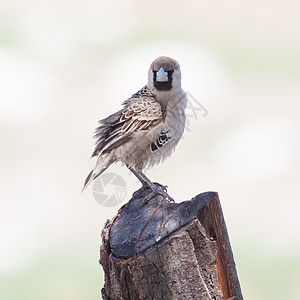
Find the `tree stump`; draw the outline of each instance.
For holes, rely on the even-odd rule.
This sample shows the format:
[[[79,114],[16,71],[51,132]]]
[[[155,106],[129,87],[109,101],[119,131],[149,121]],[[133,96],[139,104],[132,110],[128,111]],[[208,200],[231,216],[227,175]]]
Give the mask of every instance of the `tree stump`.
[[[102,244],[100,248],[100,261],[105,273],[105,285],[101,292],[104,300],[135,299],[175,300],[190,299],[243,299],[222,211],[217,192],[210,192],[202,193],[190,200],[179,203],[171,203],[157,195],[147,204],[143,204],[143,199],[151,190],[143,188],[133,194],[132,199],[120,209],[118,213],[110,222],[108,219],[102,232]]]

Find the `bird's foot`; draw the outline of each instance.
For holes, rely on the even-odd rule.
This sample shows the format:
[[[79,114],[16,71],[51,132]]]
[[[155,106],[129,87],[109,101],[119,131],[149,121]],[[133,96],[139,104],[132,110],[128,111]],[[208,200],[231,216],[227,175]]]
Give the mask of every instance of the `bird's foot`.
[[[156,195],[158,194],[162,196],[163,198],[168,200],[170,202],[175,202],[173,198],[167,193],[167,186],[162,185],[158,183],[152,183],[154,184],[150,186],[151,191],[145,198],[144,196],[143,205],[148,204],[151,199]]]
[[[154,187],[158,187],[162,189],[166,192],[167,192],[168,186],[167,185],[163,185],[159,183],[155,182],[153,183]]]

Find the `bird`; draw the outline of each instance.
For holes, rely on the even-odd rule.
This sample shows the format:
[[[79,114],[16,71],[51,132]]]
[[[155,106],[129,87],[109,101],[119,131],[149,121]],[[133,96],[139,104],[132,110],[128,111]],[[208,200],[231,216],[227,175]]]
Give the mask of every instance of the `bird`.
[[[160,56],[151,63],[148,73],[148,83],[136,93],[122,103],[123,108],[106,118],[99,121],[99,125],[95,130],[95,148],[92,154],[92,158],[96,156],[96,164],[85,180],[83,190],[94,180],[106,170],[111,164],[119,161],[129,169],[137,178],[141,183],[143,187],[150,188],[151,191],[144,203],[147,203],[155,194],[159,194],[170,201],[174,201],[172,197],[167,194],[167,187],[160,184],[155,184],[143,173],[143,169],[153,166],[163,161],[171,155],[182,136],[184,131],[186,119],[185,110],[187,103],[187,96],[181,85],[181,72],[179,63],[175,59],[165,56]]]

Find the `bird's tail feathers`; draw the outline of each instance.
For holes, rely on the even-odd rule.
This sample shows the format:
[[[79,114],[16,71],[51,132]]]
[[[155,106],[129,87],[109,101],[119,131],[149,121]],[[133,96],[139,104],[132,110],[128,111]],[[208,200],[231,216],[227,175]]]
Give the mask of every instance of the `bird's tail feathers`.
[[[97,159],[96,164],[94,168],[88,175],[85,181],[82,191],[83,192],[91,182],[104,172],[110,165],[113,161],[112,162],[112,157],[111,153],[104,153],[106,154],[99,155]]]

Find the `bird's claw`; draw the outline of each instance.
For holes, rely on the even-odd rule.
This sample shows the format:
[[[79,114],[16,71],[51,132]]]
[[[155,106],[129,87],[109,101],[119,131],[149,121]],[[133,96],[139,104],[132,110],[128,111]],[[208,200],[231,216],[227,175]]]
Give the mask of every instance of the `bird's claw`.
[[[165,199],[166,199],[170,202],[175,202],[173,198],[167,193],[167,186],[164,186],[160,184],[156,183],[155,183],[154,187],[151,187],[151,191],[145,198],[144,196],[143,205],[144,205],[148,204],[151,199],[156,195],[160,195]]]
[[[154,185],[155,185],[162,189],[166,192],[167,192],[168,186],[167,185],[163,185],[159,183],[155,182]]]

